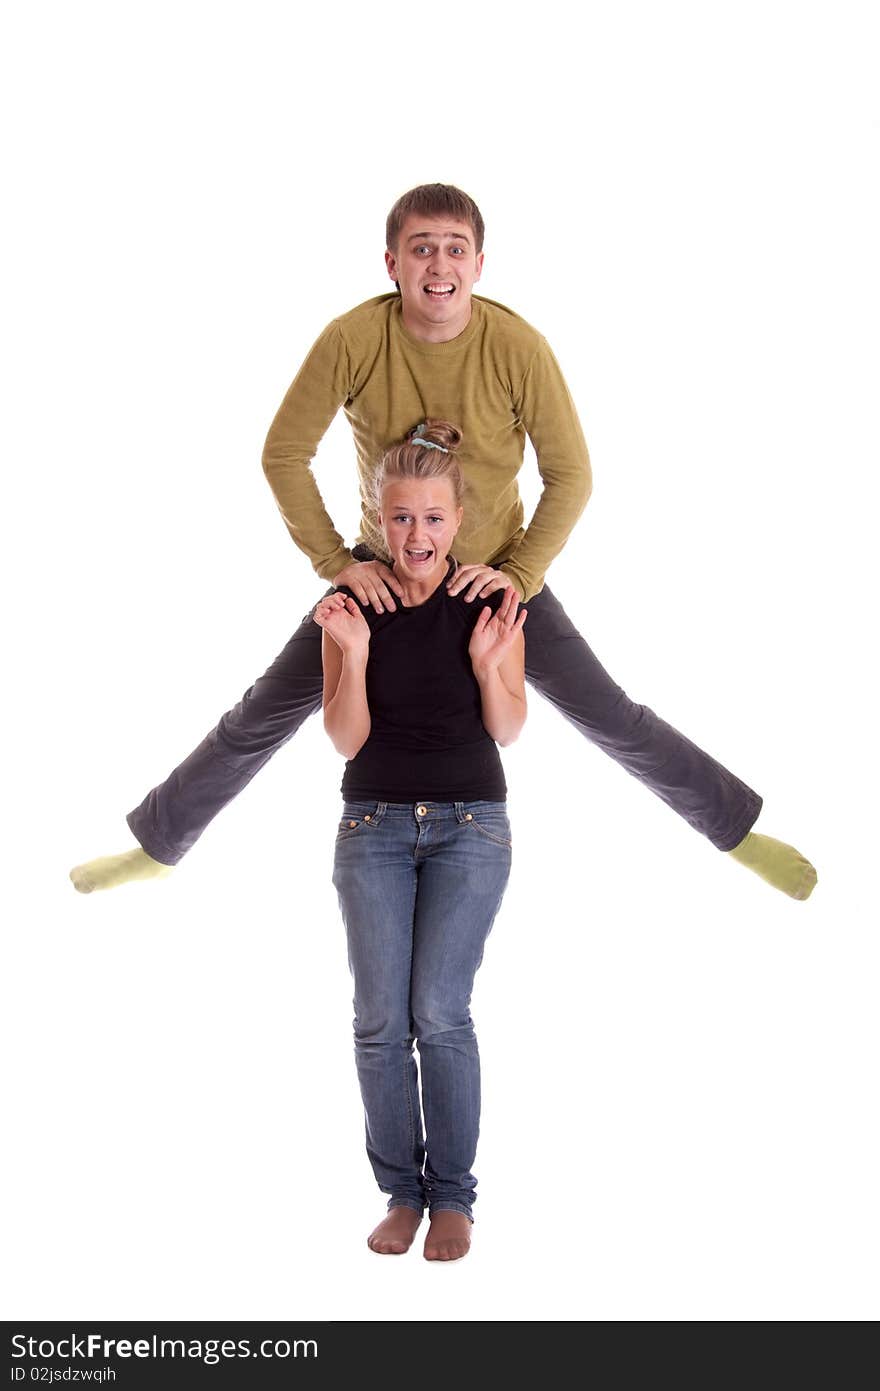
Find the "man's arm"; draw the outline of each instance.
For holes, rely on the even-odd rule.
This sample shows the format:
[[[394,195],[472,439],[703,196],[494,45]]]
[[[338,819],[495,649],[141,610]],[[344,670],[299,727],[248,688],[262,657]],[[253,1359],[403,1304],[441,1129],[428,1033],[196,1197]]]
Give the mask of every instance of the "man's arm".
[[[307,555],[320,578],[330,581],[353,559],[326,510],[311,468],[318,445],[350,391],[351,370],[346,345],[338,324],[334,321],[319,336],[291,385],[270,428],[262,455],[263,468],[289,533],[298,547]]]
[[[500,568],[508,575],[526,600],[541,590],[548,567],[563,548],[590,496],[592,479],[589,455],[573,401],[558,364],[547,342],[543,339],[523,379],[520,399],[513,404],[535,449],[543,487],[536,509],[516,551]]]

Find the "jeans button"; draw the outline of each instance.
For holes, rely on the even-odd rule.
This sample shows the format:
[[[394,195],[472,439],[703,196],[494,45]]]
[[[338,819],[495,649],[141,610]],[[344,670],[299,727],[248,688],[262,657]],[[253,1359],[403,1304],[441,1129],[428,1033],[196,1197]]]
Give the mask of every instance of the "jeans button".
[[[474,819],[471,813],[466,813],[465,818],[466,821],[470,821]]]
[[[418,816],[422,817],[427,814],[427,808],[423,805],[419,805],[416,809]]]

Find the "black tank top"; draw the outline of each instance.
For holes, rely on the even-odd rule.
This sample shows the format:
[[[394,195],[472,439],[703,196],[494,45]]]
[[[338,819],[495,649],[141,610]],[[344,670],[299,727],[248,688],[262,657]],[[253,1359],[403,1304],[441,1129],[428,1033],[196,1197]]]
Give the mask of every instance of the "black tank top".
[[[433,801],[505,800],[507,788],[497,746],[482,724],[480,692],[467,651],[476,618],[487,603],[495,612],[504,598],[504,590],[466,604],[462,595],[449,596],[445,579],[423,605],[377,614],[371,607],[361,608],[372,632],[366,674],[366,689],[372,731],[354,759],[346,763],[341,790],[346,799],[396,802]],[[455,570],[450,562],[447,577]],[[351,593],[344,585],[339,592]]]

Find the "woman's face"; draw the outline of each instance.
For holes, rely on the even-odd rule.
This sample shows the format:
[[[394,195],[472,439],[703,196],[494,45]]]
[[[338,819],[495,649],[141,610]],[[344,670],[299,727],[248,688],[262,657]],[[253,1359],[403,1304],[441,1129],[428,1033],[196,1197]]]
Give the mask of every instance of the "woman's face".
[[[391,480],[383,491],[379,519],[396,572],[400,577],[426,582],[437,577],[438,571],[445,574],[446,560],[462,519],[462,509],[456,506],[453,486],[447,478],[437,479]]]

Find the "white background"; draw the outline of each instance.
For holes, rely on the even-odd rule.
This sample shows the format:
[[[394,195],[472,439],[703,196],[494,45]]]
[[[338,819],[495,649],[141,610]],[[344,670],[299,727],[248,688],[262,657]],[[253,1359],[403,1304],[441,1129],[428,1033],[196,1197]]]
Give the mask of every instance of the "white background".
[[[445,7],[98,4],[13,6],[2,43],[5,155],[5,591],[9,601],[5,778],[7,1113],[7,1318],[865,1319],[877,1316],[875,605],[878,278],[876,54],[866,4],[631,4]],[[390,287],[383,264],[385,213],[401,191],[431,179],[457,183],[476,197],[488,225],[481,292],[512,306],[550,339],[576,399],[595,465],[595,494],[550,582],[614,677],[764,794],[760,829],[792,841],[817,862],[821,883],[808,904],[792,902],[716,851],[533,697],[529,726],[507,756],[515,872],[474,993],[485,1090],[473,1252],[453,1267],[370,1254],[364,1239],[385,1208],[366,1162],[351,1040],[351,986],[330,873],[341,764],[314,720],[217,821],[169,881],[80,898],[66,879],[71,864],[132,845],[123,816],[195,744],[271,660],[324,586],[289,540],[259,466],[264,433],[303,356],[329,318]],[[349,540],[356,526],[353,449],[341,414],[317,456],[317,481]],[[530,455],[522,476],[530,506],[538,494]]]

